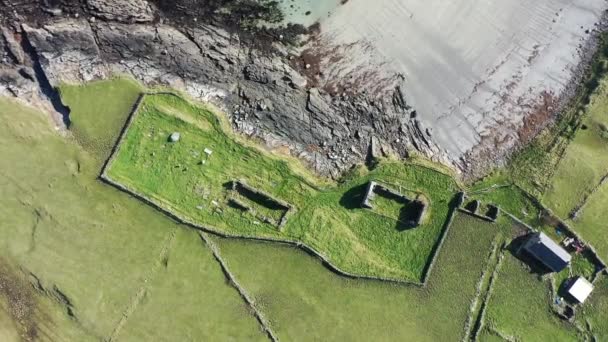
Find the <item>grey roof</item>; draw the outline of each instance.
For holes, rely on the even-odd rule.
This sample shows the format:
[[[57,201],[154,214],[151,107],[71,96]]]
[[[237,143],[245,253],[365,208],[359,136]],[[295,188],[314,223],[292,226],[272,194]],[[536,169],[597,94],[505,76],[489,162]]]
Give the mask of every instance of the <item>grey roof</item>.
[[[571,255],[565,250],[545,234],[541,232],[532,235],[526,243],[524,247],[526,250],[547,267],[554,272],[558,272],[565,268],[572,259]]]

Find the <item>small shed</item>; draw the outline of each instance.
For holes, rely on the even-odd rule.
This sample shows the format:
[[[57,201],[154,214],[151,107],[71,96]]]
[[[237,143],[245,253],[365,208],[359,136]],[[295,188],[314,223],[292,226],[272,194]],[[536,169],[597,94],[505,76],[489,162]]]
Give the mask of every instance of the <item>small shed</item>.
[[[570,262],[572,258],[570,254],[545,234],[541,232],[530,234],[530,235],[522,247],[529,254],[553,272],[559,272],[565,268]]]
[[[589,281],[583,277],[579,276],[572,284],[568,290],[568,293],[580,303],[584,303],[594,289],[593,285]]]

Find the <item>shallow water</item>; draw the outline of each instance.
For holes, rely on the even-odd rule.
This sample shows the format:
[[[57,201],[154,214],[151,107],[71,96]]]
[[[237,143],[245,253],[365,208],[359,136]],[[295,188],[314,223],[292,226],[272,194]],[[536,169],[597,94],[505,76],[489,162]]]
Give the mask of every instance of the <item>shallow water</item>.
[[[300,24],[307,26],[309,26],[331,15],[332,11],[339,7],[342,1],[343,0],[278,0],[286,16],[286,22]]]

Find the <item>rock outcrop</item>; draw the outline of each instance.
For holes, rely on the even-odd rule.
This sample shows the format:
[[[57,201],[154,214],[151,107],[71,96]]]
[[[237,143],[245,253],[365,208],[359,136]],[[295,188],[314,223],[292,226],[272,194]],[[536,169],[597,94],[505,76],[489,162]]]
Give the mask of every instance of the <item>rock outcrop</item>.
[[[278,38],[270,43],[271,49],[260,50],[243,41],[240,34],[210,24],[199,24],[178,28],[162,22],[150,22],[154,15],[150,6],[144,1],[136,1],[121,8],[122,1],[88,0],[88,15],[48,16],[40,26],[24,23],[15,30],[31,49],[31,54],[52,87],[64,82],[80,82],[109,77],[113,74],[129,74],[147,84],[163,84],[185,91],[195,98],[213,102],[225,111],[239,132],[260,138],[271,148],[289,148],[292,154],[308,162],[317,172],[337,178],[346,169],[365,160],[372,136],[380,141],[384,151],[390,150],[403,158],[413,151],[445,163],[451,162],[433,142],[428,130],[415,117],[414,112],[405,101],[401,88],[397,87],[380,96],[371,96],[364,94],[331,94],[323,89],[314,87],[314,81],[293,63],[295,49]],[[22,89],[21,82],[29,82],[18,73],[20,61],[13,65],[11,73],[5,73],[0,82],[16,89]],[[12,52],[16,59],[20,59],[19,52]],[[120,15],[128,8],[128,16]],[[3,45],[12,44],[5,38]],[[13,95],[19,96],[19,91],[12,91]]]
[[[33,48],[49,82],[56,86],[63,82],[75,82],[90,81],[108,76],[99,55],[99,50],[95,40],[94,34],[87,21],[63,20],[51,25],[46,25],[39,29],[32,28],[26,24],[21,25],[28,43]]]

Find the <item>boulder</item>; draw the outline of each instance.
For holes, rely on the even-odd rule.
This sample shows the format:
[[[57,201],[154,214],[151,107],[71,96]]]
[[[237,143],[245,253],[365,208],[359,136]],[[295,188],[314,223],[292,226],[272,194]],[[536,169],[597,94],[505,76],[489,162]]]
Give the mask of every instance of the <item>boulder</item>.
[[[169,141],[174,143],[179,141],[181,137],[180,133],[178,132],[174,132],[170,135],[169,140]]]

